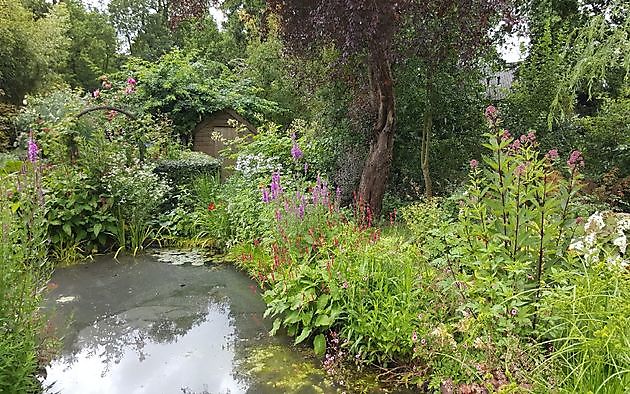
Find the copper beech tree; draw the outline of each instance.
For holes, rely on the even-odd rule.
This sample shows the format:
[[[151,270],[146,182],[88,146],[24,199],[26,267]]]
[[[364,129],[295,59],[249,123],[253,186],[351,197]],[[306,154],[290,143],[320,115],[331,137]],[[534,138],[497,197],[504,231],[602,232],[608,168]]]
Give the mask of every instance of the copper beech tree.
[[[361,57],[367,66],[369,81],[370,97],[375,114],[375,118],[370,137],[370,145],[361,176],[358,193],[359,197],[375,214],[379,216],[393,157],[393,149],[396,126],[396,105],[392,65],[397,51],[403,57],[409,55],[406,50],[396,51],[397,48],[411,48],[410,55],[425,56],[429,61],[439,60],[441,56],[459,56],[463,59],[487,42],[489,28],[502,17],[508,0],[439,0],[432,1],[410,0],[388,1],[360,0],[267,0],[268,8],[279,17],[284,43],[289,50],[297,54],[309,54],[322,45],[334,45],[339,52],[341,62]],[[428,135],[423,131],[423,142],[428,144]],[[435,32],[444,31],[443,41]]]

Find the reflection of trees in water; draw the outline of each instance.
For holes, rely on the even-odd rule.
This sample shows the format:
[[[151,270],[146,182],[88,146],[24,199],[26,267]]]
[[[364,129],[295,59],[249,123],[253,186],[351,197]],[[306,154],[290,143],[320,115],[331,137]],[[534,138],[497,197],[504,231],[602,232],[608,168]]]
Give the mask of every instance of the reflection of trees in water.
[[[144,349],[148,343],[163,344],[175,343],[190,330],[208,320],[209,314],[222,315],[229,319],[229,324],[233,326],[233,319],[229,314],[230,309],[227,301],[224,297],[222,300],[212,300],[197,310],[191,310],[190,300],[180,305],[166,306],[145,306],[132,309],[123,313],[98,320],[91,326],[84,329],[78,334],[73,351],[65,354],[60,361],[64,365],[64,369],[68,369],[82,359],[91,358],[98,358],[104,364],[101,376],[105,376],[109,372],[112,365],[119,363],[126,353],[132,352],[137,354],[139,361],[143,361],[149,356]],[[142,317],[133,317],[137,315]]]

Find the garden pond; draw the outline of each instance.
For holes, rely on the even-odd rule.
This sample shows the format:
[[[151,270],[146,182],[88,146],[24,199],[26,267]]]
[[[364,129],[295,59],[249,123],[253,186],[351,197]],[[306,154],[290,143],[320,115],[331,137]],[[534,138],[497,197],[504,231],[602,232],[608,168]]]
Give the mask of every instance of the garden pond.
[[[138,257],[122,257],[100,256],[90,263],[57,269],[48,285],[50,289],[45,306],[54,330],[61,339],[61,348],[46,370],[43,380],[46,393],[74,394],[107,393],[196,393],[315,393],[342,392],[329,379],[310,350],[291,346],[291,339],[281,336],[269,337],[271,323],[263,318],[265,307],[256,284],[229,264],[210,262],[201,253],[161,250]]]

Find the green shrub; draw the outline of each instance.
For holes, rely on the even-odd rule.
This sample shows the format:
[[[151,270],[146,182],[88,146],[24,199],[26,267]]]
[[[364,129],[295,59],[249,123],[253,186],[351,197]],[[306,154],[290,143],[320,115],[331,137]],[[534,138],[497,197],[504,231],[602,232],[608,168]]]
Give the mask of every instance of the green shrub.
[[[114,201],[111,193],[107,192],[103,186],[98,180],[94,179],[72,167],[61,166],[48,173],[44,178],[46,189],[46,216],[48,223],[48,231],[52,248],[59,257],[63,256],[66,252],[77,248],[83,255],[103,250],[112,245],[114,237],[117,232],[116,219],[112,211]]]
[[[189,185],[195,178],[202,175],[214,177],[220,169],[220,162],[216,159],[204,153],[198,152],[182,152],[180,159],[169,159],[159,161],[154,171],[159,175],[164,177],[175,186]]]

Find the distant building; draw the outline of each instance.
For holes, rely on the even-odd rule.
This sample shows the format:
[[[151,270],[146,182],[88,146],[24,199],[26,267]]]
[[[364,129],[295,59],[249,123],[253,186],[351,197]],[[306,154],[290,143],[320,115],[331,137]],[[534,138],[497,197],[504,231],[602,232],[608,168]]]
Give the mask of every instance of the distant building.
[[[256,128],[248,121],[236,112],[230,109],[219,111],[208,116],[197,125],[193,131],[193,150],[205,153],[214,157],[219,158],[219,152],[226,148],[226,141],[234,140],[238,136],[243,137],[244,135],[238,135],[237,130],[232,121],[234,121],[243,126],[246,133],[256,134]]]
[[[501,100],[505,98],[511,89],[518,67],[519,63],[508,63],[505,68],[502,70],[490,73],[482,82],[486,89],[486,95],[491,100]]]

